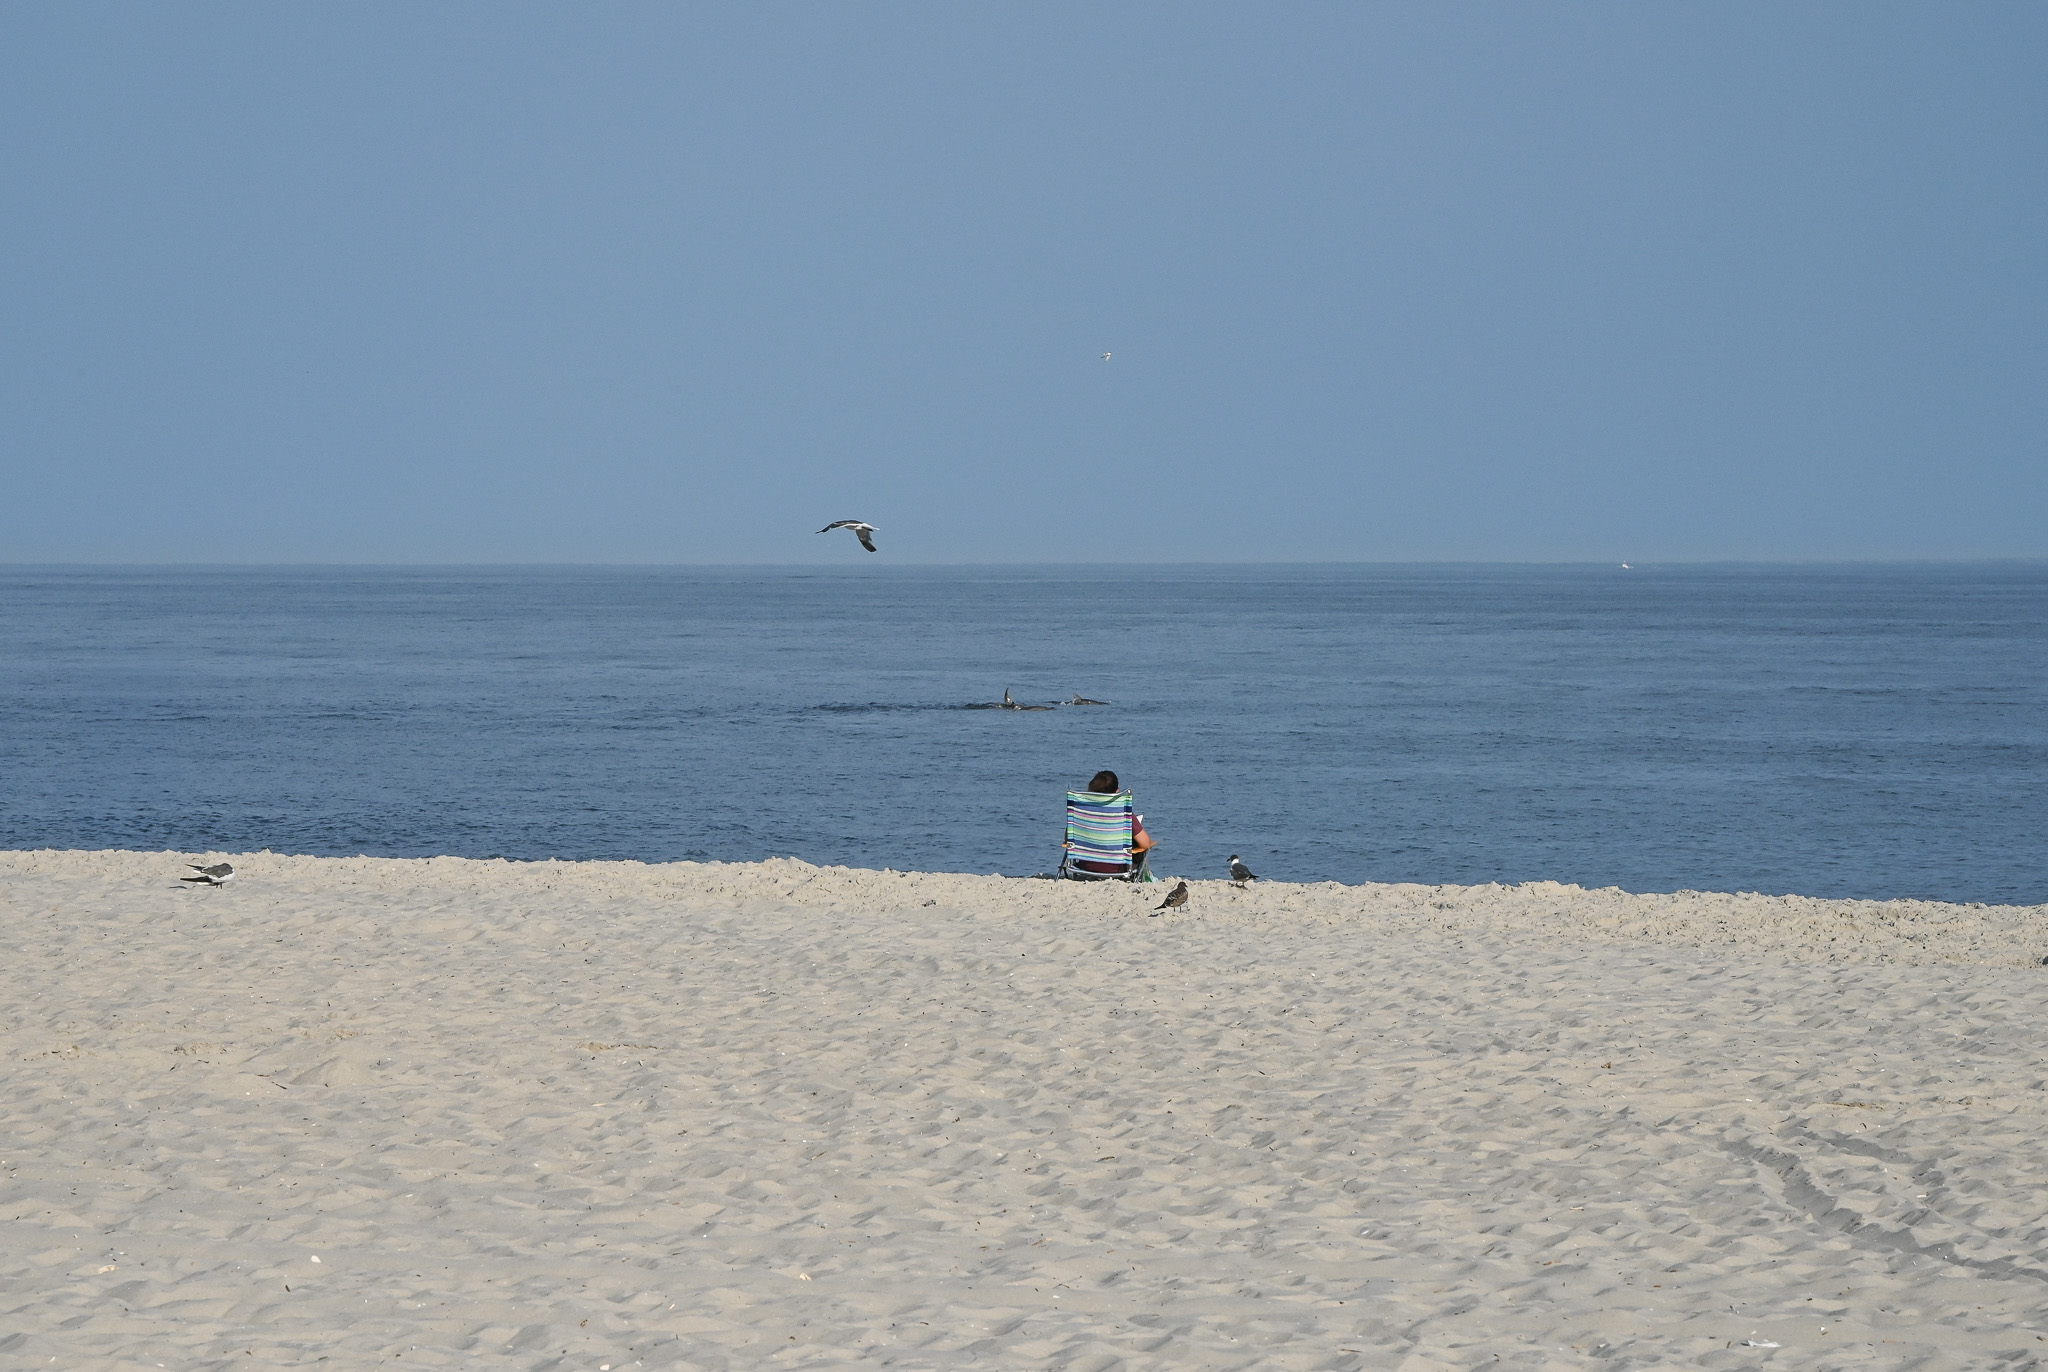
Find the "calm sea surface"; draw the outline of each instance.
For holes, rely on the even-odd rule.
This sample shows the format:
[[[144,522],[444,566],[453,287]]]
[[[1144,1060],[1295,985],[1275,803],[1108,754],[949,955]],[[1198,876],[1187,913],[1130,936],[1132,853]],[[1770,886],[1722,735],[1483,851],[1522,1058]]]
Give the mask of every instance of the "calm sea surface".
[[[2048,902],[2048,565],[1610,568],[1403,566],[953,569],[0,569],[0,848],[262,849],[317,854],[748,860],[791,853],[816,862],[1029,875],[1057,865],[1064,790],[1108,766],[1135,789],[1167,871],[1215,877],[1233,851],[1270,878],[1456,882],[1555,880],[1642,890],[1706,889],[2030,903]],[[1111,703],[1027,713],[966,708],[1002,697],[1038,704],[1078,693]]]

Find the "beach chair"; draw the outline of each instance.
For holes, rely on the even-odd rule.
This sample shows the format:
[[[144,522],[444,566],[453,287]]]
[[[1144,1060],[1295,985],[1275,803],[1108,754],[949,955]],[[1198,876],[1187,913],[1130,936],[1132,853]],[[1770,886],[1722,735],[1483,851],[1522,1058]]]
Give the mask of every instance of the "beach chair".
[[[1133,795],[1128,791],[1111,794],[1067,792],[1067,824],[1059,877],[1082,880],[1117,880],[1133,882],[1149,880],[1145,854],[1132,852],[1134,806]],[[1084,861],[1109,870],[1089,870],[1078,865]]]

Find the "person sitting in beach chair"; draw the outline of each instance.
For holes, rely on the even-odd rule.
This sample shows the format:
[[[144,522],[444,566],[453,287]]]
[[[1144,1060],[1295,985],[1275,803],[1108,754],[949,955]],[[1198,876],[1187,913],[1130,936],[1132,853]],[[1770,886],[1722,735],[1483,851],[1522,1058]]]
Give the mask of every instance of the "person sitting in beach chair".
[[[1146,855],[1155,844],[1134,809],[1132,793],[1121,789],[1116,774],[1106,770],[1097,773],[1085,792],[1067,792],[1067,825],[1059,876],[1083,880],[1150,881]]]

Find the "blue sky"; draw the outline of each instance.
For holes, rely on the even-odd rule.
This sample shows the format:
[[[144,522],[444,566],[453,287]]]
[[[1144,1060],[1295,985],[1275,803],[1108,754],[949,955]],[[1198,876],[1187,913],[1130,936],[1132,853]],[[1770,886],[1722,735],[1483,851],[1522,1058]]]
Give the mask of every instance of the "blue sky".
[[[874,562],[1971,558],[2048,556],[2048,8],[2030,4],[570,5],[12,5],[0,12],[1,562]],[[848,515],[880,525],[880,555],[813,530]]]

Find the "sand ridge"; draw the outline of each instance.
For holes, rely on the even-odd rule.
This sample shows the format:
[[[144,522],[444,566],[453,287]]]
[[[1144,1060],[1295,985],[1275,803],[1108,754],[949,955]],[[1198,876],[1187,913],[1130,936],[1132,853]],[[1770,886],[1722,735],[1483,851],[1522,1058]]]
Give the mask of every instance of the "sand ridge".
[[[0,855],[5,1128],[0,1142],[0,1363],[8,1366],[485,1365],[521,1367],[2048,1367],[2048,1195],[2037,1154],[2048,1081],[2038,1007],[2048,909],[1520,888],[1194,883],[1188,910],[1150,917],[1163,889],[761,864],[543,863],[35,851]],[[221,890],[178,888],[183,863],[228,857],[241,875]]]

